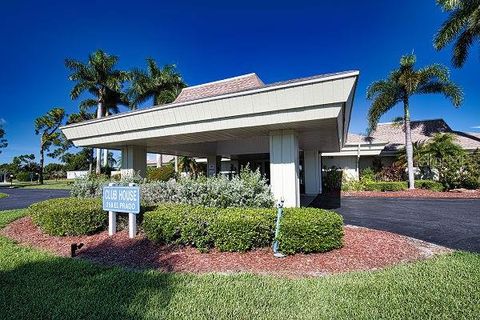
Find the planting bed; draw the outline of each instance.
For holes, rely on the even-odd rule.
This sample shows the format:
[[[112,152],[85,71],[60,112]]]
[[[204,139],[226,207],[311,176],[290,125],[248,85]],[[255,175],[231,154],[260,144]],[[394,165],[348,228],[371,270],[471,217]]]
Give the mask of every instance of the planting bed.
[[[22,244],[44,249],[62,256],[70,256],[70,244],[75,243],[84,243],[83,249],[78,250],[78,258],[85,259],[108,265],[115,265],[131,268],[154,268],[161,271],[197,273],[216,272],[223,273],[242,272],[294,276],[314,276],[360,270],[372,270],[400,263],[424,259],[436,254],[449,252],[449,249],[388,232],[350,226],[346,226],[343,248],[324,253],[314,254],[298,254],[279,259],[273,257],[270,247],[244,253],[226,253],[213,250],[209,253],[200,253],[195,248],[157,245],[148,240],[141,234],[135,239],[129,239],[126,232],[122,231],[111,237],[105,232],[89,236],[61,237],[48,236],[32,223],[28,216],[13,222],[3,229],[0,233]]]

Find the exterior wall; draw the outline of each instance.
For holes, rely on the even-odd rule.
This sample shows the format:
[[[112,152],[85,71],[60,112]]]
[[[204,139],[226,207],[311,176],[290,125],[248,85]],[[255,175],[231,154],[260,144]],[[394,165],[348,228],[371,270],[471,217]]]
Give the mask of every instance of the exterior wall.
[[[334,166],[343,170],[344,174],[347,179],[351,179],[358,180],[359,176],[357,170],[357,156],[323,156],[322,159],[323,167],[329,168]]]

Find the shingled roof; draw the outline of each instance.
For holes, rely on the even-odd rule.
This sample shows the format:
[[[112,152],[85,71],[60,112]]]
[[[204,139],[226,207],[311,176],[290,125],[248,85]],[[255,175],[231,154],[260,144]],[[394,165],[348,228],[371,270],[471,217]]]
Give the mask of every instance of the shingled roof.
[[[411,127],[412,141],[415,142],[426,141],[432,138],[437,133],[451,133],[455,138],[456,142],[466,150],[474,150],[480,147],[480,134],[476,133],[466,133],[452,130],[448,124],[442,119],[435,119],[431,120],[411,121]],[[388,151],[395,151],[405,146],[405,136],[403,126],[397,123],[379,123],[376,129],[371,135],[372,141],[384,141],[389,142],[384,149]],[[368,141],[366,136],[349,134],[348,136],[347,143],[367,143]]]
[[[191,101],[199,99],[222,95],[252,89],[263,87],[264,83],[262,81],[255,73],[251,73],[245,75],[221,80],[184,88],[176,99],[175,103]]]
[[[192,101],[201,99],[208,98],[255,89],[272,87],[319,79],[355,72],[356,71],[345,71],[341,72],[321,74],[307,77],[294,79],[266,84],[254,73],[239,76],[188,87],[183,89],[177,98],[173,103],[179,103]]]

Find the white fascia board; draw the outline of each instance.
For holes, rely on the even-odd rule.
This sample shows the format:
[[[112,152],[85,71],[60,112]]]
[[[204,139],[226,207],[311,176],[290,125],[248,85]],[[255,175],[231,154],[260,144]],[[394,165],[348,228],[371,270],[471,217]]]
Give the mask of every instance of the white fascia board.
[[[282,120],[281,113],[289,114],[293,111],[299,112],[311,109],[325,109],[321,107],[339,103],[345,103],[355,86],[358,72],[354,72],[318,79],[308,80],[303,82],[267,87],[219,97],[135,111],[65,126],[61,128],[63,132],[75,145],[84,146],[106,143],[112,143],[145,137],[145,133],[149,131],[160,136],[167,135],[167,131],[171,134],[179,134],[181,127],[189,128],[190,133],[208,130],[225,130],[225,126],[215,127],[219,120],[230,122],[233,128],[250,124],[252,119],[270,116],[274,113],[281,116],[272,119],[276,123]],[[326,107],[324,114],[318,113],[309,120],[324,119],[337,116],[328,112]],[[290,118],[290,122],[295,122],[296,117]],[[266,125],[265,121],[260,121],[259,125]],[[168,130],[174,128],[178,130]]]

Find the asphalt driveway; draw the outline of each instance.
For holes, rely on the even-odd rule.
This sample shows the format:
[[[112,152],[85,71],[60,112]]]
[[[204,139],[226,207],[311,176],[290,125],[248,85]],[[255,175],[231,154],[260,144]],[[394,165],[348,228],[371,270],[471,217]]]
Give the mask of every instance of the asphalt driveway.
[[[393,232],[423,240],[451,248],[475,252],[480,252],[480,199],[421,199],[375,198],[345,197],[338,201],[316,199],[315,204],[323,202],[325,206],[343,215],[345,223]]]
[[[20,188],[16,189],[4,188],[0,188],[0,192],[4,193],[9,195],[9,197],[0,199],[0,210],[5,210],[25,208],[34,203],[44,200],[53,198],[66,197],[70,194],[69,190],[61,190],[39,189],[24,189]]]

